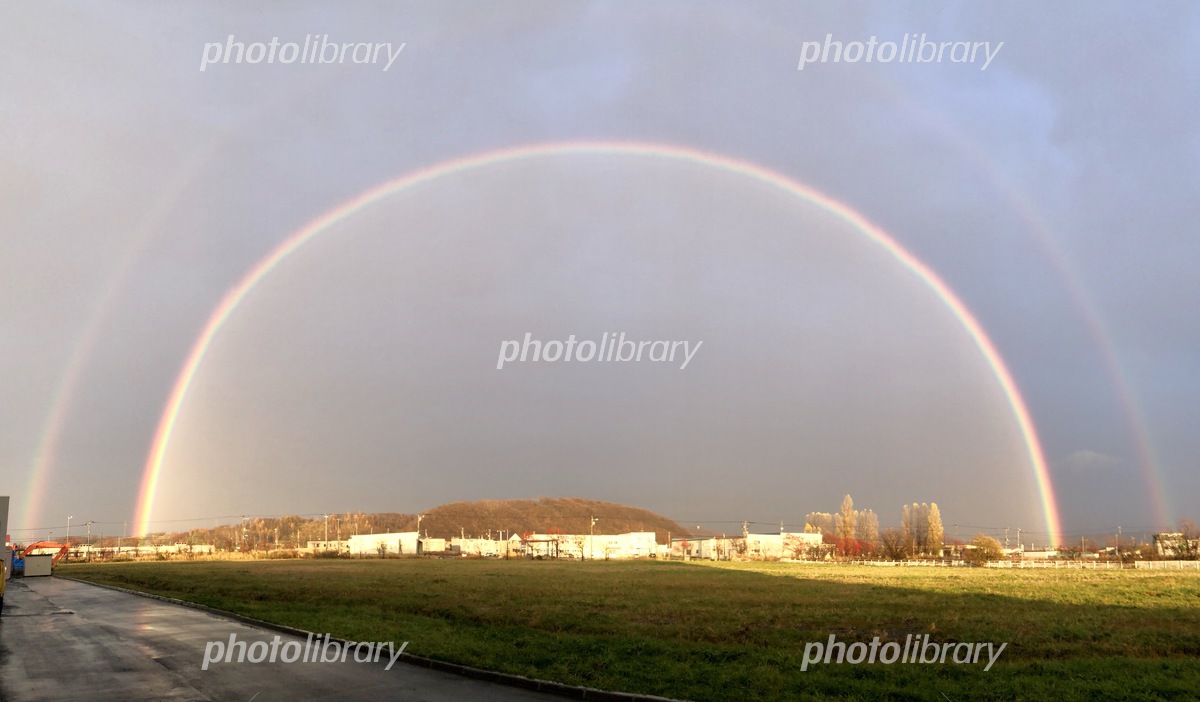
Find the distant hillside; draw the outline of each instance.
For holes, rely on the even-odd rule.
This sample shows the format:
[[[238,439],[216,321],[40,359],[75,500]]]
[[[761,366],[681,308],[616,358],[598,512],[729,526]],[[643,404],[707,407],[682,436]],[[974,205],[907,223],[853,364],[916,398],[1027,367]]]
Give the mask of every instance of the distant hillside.
[[[634,531],[654,531],[660,543],[666,543],[668,535],[691,537],[692,533],[670,519],[644,509],[619,504],[579,498],[542,498],[534,500],[486,500],[450,503],[426,510],[420,525],[421,534],[448,539],[464,533],[470,537],[500,537],[529,531],[543,534],[555,528],[566,534],[588,534],[590,516],[596,516],[595,534],[613,534]],[[172,544],[177,542],[215,545],[218,550],[236,550],[301,547],[312,541],[345,539],[354,534],[417,531],[417,515],[400,513],[331,513],[327,521],[323,516],[248,517],[244,522],[172,533],[158,533],[143,539],[125,538],[125,545],[144,543]],[[118,545],[117,536],[98,537],[94,542],[102,548]]]
[[[586,534],[589,530],[590,516],[598,518],[593,531],[597,534],[613,534],[634,531],[655,531],[658,541],[665,544],[669,533],[674,536],[691,535],[681,525],[654,512],[631,506],[580,498],[554,498],[542,497],[537,499],[493,500],[448,503],[428,510],[421,522],[422,535],[445,538],[460,536],[464,531],[467,536],[484,537],[490,532],[493,538],[499,538],[501,530],[506,537],[528,531],[542,533],[555,529],[568,534]],[[417,521],[415,516],[401,528],[406,531],[417,530]]]
[[[191,529],[185,532],[157,533],[143,539],[125,539],[125,545],[186,543],[215,545],[218,550],[255,549],[302,547],[313,541],[344,539],[356,533],[366,534],[402,531],[408,523],[415,521],[415,515],[399,513],[333,513],[328,518],[295,515],[280,517],[249,517],[242,523],[226,524],[213,527]],[[102,547],[117,546],[117,536],[96,541]]]

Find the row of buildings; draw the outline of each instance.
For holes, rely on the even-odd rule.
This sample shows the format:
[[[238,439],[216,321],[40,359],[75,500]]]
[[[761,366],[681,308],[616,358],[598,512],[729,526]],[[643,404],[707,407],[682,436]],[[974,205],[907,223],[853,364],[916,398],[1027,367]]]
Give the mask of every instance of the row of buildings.
[[[450,539],[423,537],[416,531],[405,532],[355,535],[341,541],[308,541],[308,551],[340,552],[356,556],[418,555],[451,555],[489,557],[517,557],[603,559],[652,557],[659,554],[654,532],[635,532],[613,535],[607,534],[599,535],[536,534],[514,535],[507,539],[467,538],[454,538]]]
[[[655,532],[632,532],[620,534],[574,534],[542,533],[514,535],[507,539],[465,538],[444,539],[423,537],[414,532],[355,535],[340,541],[309,541],[307,550],[314,552],[337,552],[357,556],[413,555],[456,555],[460,556],[556,558],[594,560],[646,558],[704,559],[708,560],[810,558],[820,553],[822,535],[803,533],[754,534],[732,537],[674,537],[669,544],[657,544]]]
[[[621,534],[580,534],[542,533],[514,535],[507,539],[473,538],[428,538],[413,532],[355,535],[339,541],[309,541],[303,553],[334,552],[357,556],[431,555],[507,558],[517,557],[597,560],[647,558],[686,560],[823,560],[833,557],[833,547],[818,533],[747,534],[736,536],[674,537],[669,544],[658,544],[654,532],[632,532]],[[166,545],[112,546],[72,545],[67,555],[70,560],[89,560],[93,558],[206,556],[215,554],[214,545],[177,543]],[[1200,541],[1179,533],[1154,534],[1153,544],[1159,558],[1194,558],[1200,551]],[[1055,560],[1070,557],[1097,558],[1118,556],[1113,546],[1090,553],[1073,554],[1053,549],[1034,549],[1019,548],[1003,549],[1005,558],[1027,560]],[[974,545],[964,544],[939,550],[938,557],[962,558]],[[61,544],[39,550],[46,553],[57,552]]]

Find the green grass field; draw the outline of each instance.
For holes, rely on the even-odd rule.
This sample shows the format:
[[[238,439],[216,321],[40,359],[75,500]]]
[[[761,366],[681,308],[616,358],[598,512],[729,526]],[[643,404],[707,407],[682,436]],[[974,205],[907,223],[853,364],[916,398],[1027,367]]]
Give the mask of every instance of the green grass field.
[[[931,700],[1200,700],[1200,575],[1192,572],[890,568],[763,563],[746,564],[312,559],[304,560],[60,565],[59,574],[170,596],[347,639],[409,641],[409,654],[579,685],[696,700],[854,699]],[[979,665],[932,664],[816,665],[800,671],[806,642],[827,640],[832,632],[840,641],[903,640],[910,634],[928,634],[936,641],[1009,643],[990,672]]]

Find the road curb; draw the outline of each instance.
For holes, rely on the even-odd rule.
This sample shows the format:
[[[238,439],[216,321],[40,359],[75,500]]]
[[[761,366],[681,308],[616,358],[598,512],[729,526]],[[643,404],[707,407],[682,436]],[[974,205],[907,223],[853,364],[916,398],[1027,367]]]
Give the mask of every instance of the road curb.
[[[431,659],[402,652],[398,660],[408,664],[479,680],[551,694],[570,699],[604,702],[682,702],[673,698],[650,695],[609,691],[560,683],[493,671]],[[78,578],[54,574],[53,577],[152,599],[201,611],[263,629],[303,637],[318,635],[314,632],[271,622],[184,600],[103,583],[97,583]],[[344,644],[348,641],[330,636],[329,640]]]

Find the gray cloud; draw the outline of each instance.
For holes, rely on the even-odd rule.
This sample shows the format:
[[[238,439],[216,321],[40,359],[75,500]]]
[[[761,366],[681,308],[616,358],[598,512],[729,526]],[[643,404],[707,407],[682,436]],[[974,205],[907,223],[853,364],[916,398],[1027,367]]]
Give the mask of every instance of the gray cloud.
[[[1192,6],[907,4],[802,8],[781,4],[576,5],[512,4],[492,8],[447,3],[334,14],[316,4],[290,9],[125,6],[119,14],[48,5],[6,9],[0,28],[0,127],[5,166],[0,173],[0,457],[9,491],[23,496],[55,395],[73,360],[79,364],[43,503],[13,523],[35,528],[90,509],[95,519],[127,520],[157,419],[192,339],[228,287],[290,231],[374,184],[447,158],[520,143],[577,138],[644,139],[696,146],[766,165],[846,202],[888,231],[942,275],[977,315],[1010,365],[1054,463],[1068,527],[1089,528],[1097,513],[1124,523],[1157,522],[1129,413],[1144,419],[1173,512],[1189,514],[1200,495],[1188,473],[1199,449],[1188,421],[1198,413],[1196,240],[1198,14]],[[884,454],[940,486],[1004,453],[970,454],[967,441],[904,440],[903,380],[864,366],[871,352],[924,369],[914,410],[931,421],[963,398],[952,384],[940,389],[901,321],[914,314],[853,256],[816,267],[773,225],[789,220],[809,245],[812,221],[792,214],[766,219],[693,205],[708,184],[629,175],[629,194],[600,177],[593,197],[572,195],[526,171],[468,196],[382,208],[349,226],[344,248],[315,246],[286,271],[235,319],[204,380],[181,420],[190,474],[203,499],[170,505],[187,516],[297,509],[414,508],[449,499],[555,492],[631,502],[679,516],[780,518],[833,507],[844,491],[887,517],[903,501],[936,499],[947,513],[971,508],[968,488],[900,494],[871,467]],[[574,389],[597,403],[588,415],[508,411],[518,389],[455,370],[511,332],[539,323],[551,333],[584,323],[708,333],[716,350],[722,327],[749,335],[706,380],[711,405],[673,405],[673,384],[606,388],[557,373],[529,376],[529,405]],[[387,74],[355,67],[229,66],[202,74],[196,68],[202,44],[234,34],[248,41],[320,32],[345,41],[405,41],[406,51]],[[850,40],[905,34],[1006,42],[987,73],[958,66],[831,64],[795,71],[800,42],[830,34]],[[1055,257],[1059,250],[1111,341],[1135,405],[1127,406]],[[783,491],[738,485],[726,478],[740,451],[756,457],[763,481],[792,480],[797,455],[831,468]],[[417,248],[397,242],[442,210],[474,213]],[[771,319],[827,374],[769,350]],[[625,406],[631,396],[665,423],[656,435]],[[682,244],[707,222],[724,222],[699,251]],[[460,478],[445,484],[421,476],[440,461]],[[400,351],[432,364],[428,377],[394,359]],[[646,228],[640,240],[612,235],[612,223]],[[613,202],[642,202],[641,220],[613,210]],[[426,355],[437,339],[458,343],[448,358]],[[342,481],[320,472],[341,464],[362,466]],[[805,403],[813,387],[831,402],[827,413]],[[304,479],[286,486],[274,471],[285,463]],[[622,472],[640,460],[665,468],[636,476]],[[849,310],[838,304],[868,291],[880,297]],[[1107,456],[1123,458],[1121,467],[1081,471]],[[373,501],[399,474],[406,489]],[[463,416],[473,421],[469,440],[452,429]],[[984,401],[965,416],[986,417],[995,407]],[[1004,417],[976,426],[1006,433]],[[259,479],[233,468],[266,465]],[[417,224],[388,225],[382,212]],[[655,208],[638,198],[661,190]],[[780,301],[806,299],[801,311]]]

